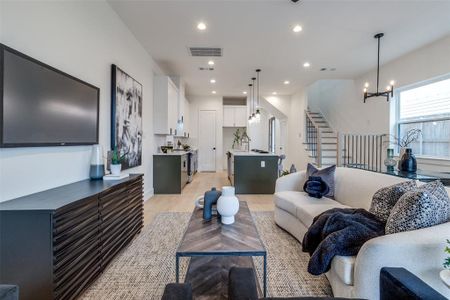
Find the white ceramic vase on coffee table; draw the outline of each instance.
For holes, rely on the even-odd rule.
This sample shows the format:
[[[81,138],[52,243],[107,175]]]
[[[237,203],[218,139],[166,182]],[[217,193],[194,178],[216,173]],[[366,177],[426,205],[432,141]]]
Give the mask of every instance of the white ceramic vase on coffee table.
[[[217,211],[221,216],[221,220],[222,224],[227,224],[225,225],[233,224],[235,220],[235,216],[239,209],[239,201],[235,194],[235,188],[231,186],[224,186],[222,189],[222,194],[219,198],[217,202]]]

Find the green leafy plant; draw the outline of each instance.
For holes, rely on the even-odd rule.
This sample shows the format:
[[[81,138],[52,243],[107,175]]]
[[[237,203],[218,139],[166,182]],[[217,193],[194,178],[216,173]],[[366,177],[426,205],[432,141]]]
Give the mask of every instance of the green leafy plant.
[[[241,137],[240,130],[239,127],[233,135],[234,137],[232,147],[234,149],[236,145],[240,145],[241,141]]]
[[[447,245],[444,250],[445,253],[449,254],[449,256],[447,256],[444,260],[444,261],[443,265],[445,269],[449,269],[450,270],[450,241],[449,239],[445,240],[447,241]]]
[[[127,154],[128,153],[124,153],[123,155],[120,155],[120,151],[116,148],[112,151],[111,160],[111,164],[121,164]]]

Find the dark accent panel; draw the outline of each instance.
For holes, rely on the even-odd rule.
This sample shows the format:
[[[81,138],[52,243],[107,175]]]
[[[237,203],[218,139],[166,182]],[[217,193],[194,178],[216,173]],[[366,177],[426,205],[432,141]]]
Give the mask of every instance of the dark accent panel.
[[[237,194],[273,194],[275,191],[275,185],[277,177],[277,170],[278,156],[234,156],[234,184]],[[265,161],[265,167],[261,167],[261,162]]]
[[[154,190],[155,194],[179,194],[187,183],[188,179],[187,170],[187,155],[153,155],[153,170]]]
[[[102,183],[103,189],[97,183],[87,180],[9,201],[0,204],[0,232],[1,236],[0,251],[0,282],[19,285],[21,299],[75,299],[90,285],[120,250],[124,248],[143,227],[143,184],[142,175],[132,175],[128,178],[117,182]],[[84,198],[76,198],[76,194],[85,196],[87,192],[91,196]],[[71,202],[61,200],[61,198],[71,198]],[[42,210],[37,209],[39,205],[44,206]],[[37,203],[42,199],[46,199],[41,204]],[[48,207],[59,207],[56,209],[48,209]],[[95,190],[97,194],[90,194]],[[55,204],[48,200],[53,199]]]
[[[404,268],[385,267],[381,269],[380,276],[380,299],[383,300],[406,299],[415,300],[413,299],[422,300],[445,300],[446,298],[416,276]]]

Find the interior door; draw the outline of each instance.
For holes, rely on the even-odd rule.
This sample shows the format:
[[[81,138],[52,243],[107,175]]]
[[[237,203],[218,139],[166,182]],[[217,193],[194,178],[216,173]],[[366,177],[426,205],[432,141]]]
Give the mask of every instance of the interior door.
[[[200,110],[199,115],[199,130],[198,134],[199,138],[199,167],[200,171],[207,171],[216,172],[216,111],[206,110]]]

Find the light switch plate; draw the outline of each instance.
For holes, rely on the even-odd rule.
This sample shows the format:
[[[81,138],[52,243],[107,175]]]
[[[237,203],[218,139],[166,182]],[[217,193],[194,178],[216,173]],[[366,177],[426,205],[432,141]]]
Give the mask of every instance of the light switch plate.
[[[265,161],[261,161],[261,167],[264,168],[265,168]]]

